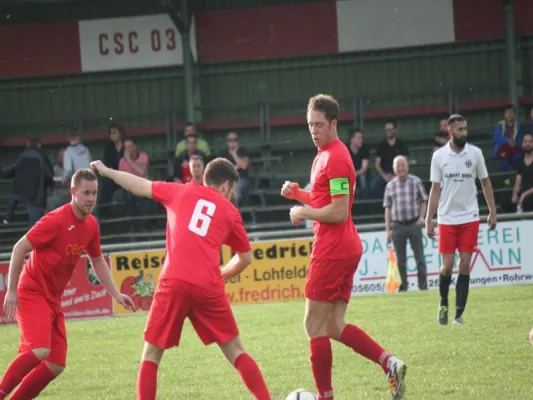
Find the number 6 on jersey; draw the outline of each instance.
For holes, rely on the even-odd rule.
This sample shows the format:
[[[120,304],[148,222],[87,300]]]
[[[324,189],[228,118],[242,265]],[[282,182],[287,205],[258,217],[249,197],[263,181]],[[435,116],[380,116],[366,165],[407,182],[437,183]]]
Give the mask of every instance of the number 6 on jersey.
[[[200,199],[196,204],[191,218],[188,227],[189,230],[195,233],[200,236],[205,237],[211,223],[211,218],[214,214],[217,206],[213,203],[202,199]]]

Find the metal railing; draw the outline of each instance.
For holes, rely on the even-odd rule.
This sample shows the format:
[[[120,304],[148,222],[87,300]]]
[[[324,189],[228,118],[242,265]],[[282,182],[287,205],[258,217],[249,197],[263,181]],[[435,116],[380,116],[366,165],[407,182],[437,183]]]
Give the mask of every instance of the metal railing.
[[[312,229],[304,228],[293,228],[274,231],[253,232],[248,234],[249,239],[254,242],[272,239],[293,239],[307,237],[312,237]],[[140,251],[152,249],[161,249],[165,247],[165,240],[154,240],[149,241],[126,243],[107,244],[101,246],[104,253],[108,253],[127,250],[136,250]],[[533,219],[533,212],[519,213],[521,214],[513,213],[502,214],[498,215],[498,222],[529,219]],[[359,232],[365,232],[383,230],[385,229],[385,223],[360,224],[357,228]],[[0,253],[0,261],[5,261],[10,259],[12,253]],[[481,221],[486,221],[487,215],[481,216]]]

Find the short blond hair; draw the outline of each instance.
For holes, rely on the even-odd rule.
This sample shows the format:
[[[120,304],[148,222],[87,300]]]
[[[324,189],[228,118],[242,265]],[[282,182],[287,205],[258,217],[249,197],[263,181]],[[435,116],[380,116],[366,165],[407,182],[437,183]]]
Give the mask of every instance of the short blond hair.
[[[83,168],[85,169],[80,169],[76,171],[73,175],[71,179],[71,187],[78,187],[81,183],[84,179],[85,180],[90,182],[97,181],[97,178],[93,171],[89,169]]]

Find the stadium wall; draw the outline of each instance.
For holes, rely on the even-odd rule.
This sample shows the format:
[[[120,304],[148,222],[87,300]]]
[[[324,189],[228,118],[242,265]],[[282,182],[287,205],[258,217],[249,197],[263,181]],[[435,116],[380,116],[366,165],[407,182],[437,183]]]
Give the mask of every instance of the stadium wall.
[[[370,107],[400,107],[419,106],[409,101],[418,93],[429,93],[422,103],[428,106],[441,104],[450,86],[464,89],[463,101],[505,98],[507,87],[505,83],[504,20],[502,4],[499,0],[472,1],[430,0],[405,0],[399,8],[395,1],[345,0],[231,10],[203,11],[195,15],[191,37],[193,56],[198,63],[197,88],[201,102],[202,118],[207,121],[257,118],[257,103],[273,102],[272,116],[301,113],[301,99],[320,91],[333,92],[342,103],[349,104],[355,92],[367,94]],[[0,26],[0,52],[5,56],[0,62],[0,119],[4,125],[28,122],[43,123],[82,117],[100,119],[112,116],[138,116],[135,126],[146,125],[170,109],[180,112],[183,108],[182,57],[181,38],[167,14],[148,15],[22,25],[15,24]],[[524,0],[515,0],[516,37],[523,37],[519,47],[524,63],[522,80],[525,86],[533,80],[530,65],[532,41],[525,36],[533,34],[528,18],[533,3]],[[327,26],[331,34],[315,35],[315,26]],[[25,134],[4,129],[2,135]],[[302,25],[302,14],[309,23]]]
[[[312,238],[300,238],[283,240],[252,242],[253,264],[239,276],[226,283],[226,292],[232,304],[259,304],[303,299]],[[471,287],[503,286],[519,284],[533,284],[533,251],[527,238],[533,237],[533,226],[530,221],[501,222],[494,231],[489,231],[483,223],[478,236],[479,248],[473,258],[471,268]],[[119,289],[133,298],[140,312],[148,312],[163,263],[164,252],[163,248],[143,251],[112,252],[108,255],[114,281]],[[87,259],[83,257],[63,296],[62,304],[66,319],[129,315],[133,314],[115,302],[105,292],[90,268]],[[383,231],[360,233],[364,249],[363,257],[355,277],[352,296],[386,293],[385,282],[389,266],[387,242]],[[428,285],[430,290],[438,290],[438,272],[441,262],[437,247],[437,241],[428,239],[424,234],[424,251],[428,273]],[[416,265],[411,250],[408,249],[409,290],[417,291]],[[0,304],[5,297],[8,263],[4,262],[0,264]],[[232,257],[229,249],[224,247],[221,254],[221,265]],[[4,316],[0,310],[0,323],[6,323]]]

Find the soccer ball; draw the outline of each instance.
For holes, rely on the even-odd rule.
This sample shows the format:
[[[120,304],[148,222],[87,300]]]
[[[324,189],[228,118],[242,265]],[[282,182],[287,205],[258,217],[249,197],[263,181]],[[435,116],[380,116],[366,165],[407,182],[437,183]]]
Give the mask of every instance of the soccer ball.
[[[304,389],[299,389],[290,393],[286,399],[287,400],[317,400],[317,399],[313,393]]]

